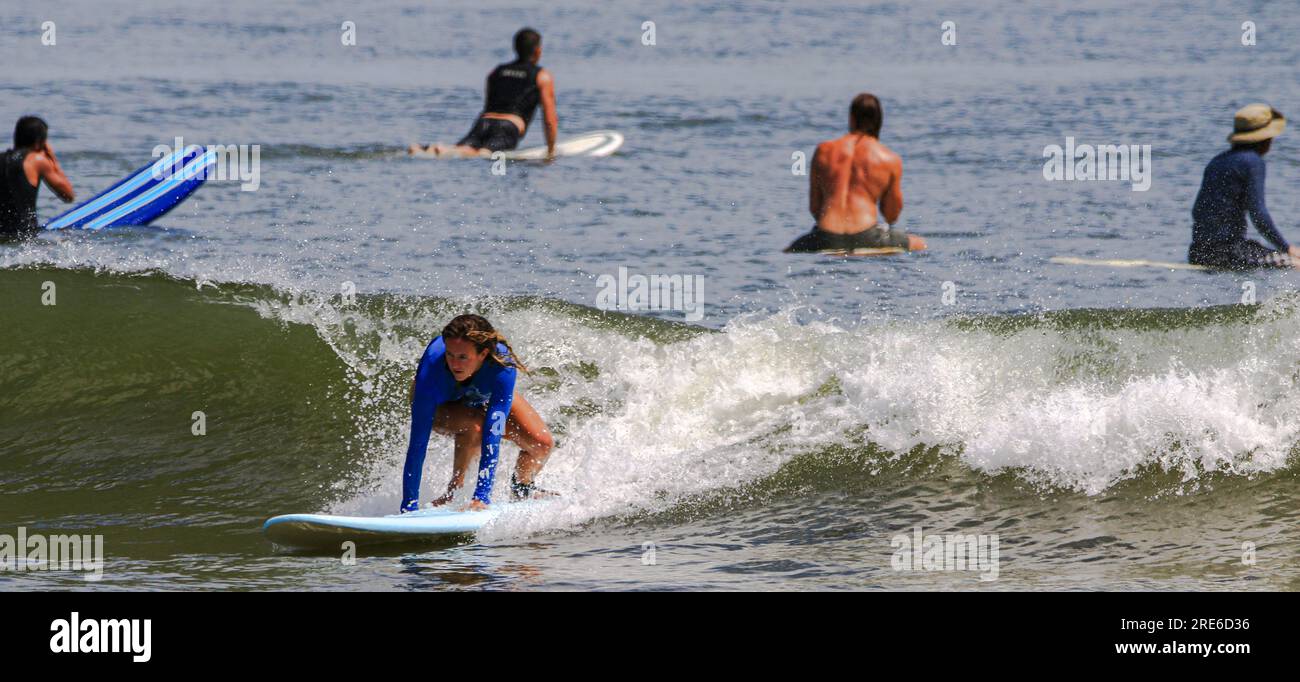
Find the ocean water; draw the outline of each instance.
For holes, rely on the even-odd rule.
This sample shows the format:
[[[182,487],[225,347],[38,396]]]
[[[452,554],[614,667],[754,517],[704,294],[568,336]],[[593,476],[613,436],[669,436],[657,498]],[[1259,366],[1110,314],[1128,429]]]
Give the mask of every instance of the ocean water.
[[[1295,17],[1274,3],[1225,10],[1213,3],[663,3],[259,3],[220,4],[53,2],[0,13],[0,58],[17,65],[0,85],[0,121],[35,112],[51,123],[51,142],[83,199],[110,185],[179,135],[188,143],[260,145],[260,187],[214,181],[151,227],[51,234],[0,251],[0,532],[103,534],[107,563],[98,583],[73,572],[0,572],[0,589],[1089,589],[1298,589],[1300,305],[1294,273],[1223,273],[1056,265],[1052,255],[1184,261],[1202,165],[1224,146],[1233,110],[1254,100],[1297,111]],[[407,426],[406,391],[422,348],[451,316],[471,309],[488,315],[536,371],[520,385],[560,440],[539,483],[565,494],[539,514],[508,514],[473,540],[362,550],[355,563],[276,550],[259,533],[266,517],[287,512],[393,513],[397,506]],[[931,250],[898,258],[840,259],[779,253],[809,226],[806,177],[792,173],[792,156],[843,132],[852,95],[867,89],[884,101],[883,140],[905,159],[903,227],[928,239]],[[458,140],[480,107],[483,74],[508,57],[510,35],[525,24],[544,34],[543,64],[556,76],[562,134],[613,128],[628,140],[614,157],[511,164],[498,176],[488,162],[407,159],[406,143]],[[1151,145],[1151,189],[1134,192],[1128,182],[1046,182],[1043,149],[1069,137],[1088,144]],[[699,278],[703,313],[600,310],[601,279],[626,272]],[[916,533],[997,538],[998,571],[898,570],[900,540]],[[1284,134],[1269,155],[1269,207],[1286,235],[1299,207],[1295,148]],[[450,445],[435,440],[425,469],[426,494],[450,472]],[[356,23],[357,46],[340,45],[342,22]],[[956,22],[957,46],[940,43],[942,22]],[[64,210],[42,189],[42,220]],[[1256,23],[1257,45],[1240,44],[1245,20]],[[207,435],[192,435],[193,412],[206,414]],[[41,44],[44,21],[55,22],[55,45]],[[642,45],[645,21],[655,22],[655,45]],[[41,304],[50,281],[58,303]]]

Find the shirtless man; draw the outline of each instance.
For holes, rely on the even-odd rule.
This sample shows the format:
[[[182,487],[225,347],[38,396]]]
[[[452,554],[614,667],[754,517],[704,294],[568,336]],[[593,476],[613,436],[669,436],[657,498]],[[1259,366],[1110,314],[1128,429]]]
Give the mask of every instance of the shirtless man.
[[[36,207],[38,189],[42,180],[64,203],[75,200],[74,191],[47,140],[48,127],[42,119],[34,116],[25,116],[19,119],[15,127],[13,148],[0,154],[0,239],[29,238],[39,232]]]
[[[810,210],[816,221],[815,227],[786,248],[785,252],[804,252],[849,250],[861,248],[898,247],[911,251],[924,250],[927,246],[922,238],[880,225],[879,212],[883,212],[885,221],[891,224],[897,221],[903,207],[901,158],[878,140],[883,117],[880,103],[874,95],[863,93],[854,98],[850,108],[849,133],[842,137],[820,143],[813,158],[810,187]]]
[[[553,158],[558,126],[553,78],[551,74],[539,64],[542,52],[541,37],[536,31],[524,27],[514,37],[515,61],[498,65],[487,77],[484,109],[467,135],[453,146],[435,144],[424,147],[412,143],[408,153],[430,152],[442,158],[487,157],[493,152],[514,149],[525,135],[539,105],[543,111],[544,130],[548,149],[548,159]]]

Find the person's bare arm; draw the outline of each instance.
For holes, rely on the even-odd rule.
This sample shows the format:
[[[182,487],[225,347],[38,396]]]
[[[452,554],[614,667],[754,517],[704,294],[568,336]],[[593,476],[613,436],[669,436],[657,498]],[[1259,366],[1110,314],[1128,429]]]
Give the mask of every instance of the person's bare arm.
[[[880,206],[886,221],[891,225],[897,221],[901,213],[904,204],[901,186],[902,172],[902,159],[896,156],[890,160],[891,172],[891,183],[882,196]]]
[[[553,157],[558,131],[558,116],[555,97],[554,81],[549,71],[543,69],[538,72],[537,81],[540,93],[540,101],[543,112],[544,129],[548,150],[548,157]]]
[[[822,182],[822,172],[818,164],[818,160],[820,152],[820,146],[814,153],[810,166],[809,177],[810,175],[809,207],[814,220],[818,220],[822,212],[824,201]]]
[[[47,142],[39,152],[43,155],[37,161],[38,177],[45,181],[46,185],[64,202],[71,202],[75,200],[75,195],[73,187],[61,168],[53,151]]]

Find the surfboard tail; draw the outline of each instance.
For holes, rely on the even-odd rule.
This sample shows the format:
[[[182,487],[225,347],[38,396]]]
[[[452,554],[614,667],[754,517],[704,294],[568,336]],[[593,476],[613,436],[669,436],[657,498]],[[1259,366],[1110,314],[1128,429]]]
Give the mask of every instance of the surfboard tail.
[[[215,162],[216,154],[196,144],[163,157],[142,167],[94,197],[48,222],[44,228],[50,230],[77,228],[97,230],[109,227],[146,225],[169,212],[201,186],[205,181]]]

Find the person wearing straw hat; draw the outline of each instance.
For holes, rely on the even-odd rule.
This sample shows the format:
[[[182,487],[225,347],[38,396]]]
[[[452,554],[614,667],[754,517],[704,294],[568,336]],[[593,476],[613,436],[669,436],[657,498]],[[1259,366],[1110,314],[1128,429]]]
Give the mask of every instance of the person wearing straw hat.
[[[1265,165],[1263,157],[1270,149],[1272,139],[1284,131],[1286,120],[1282,113],[1266,104],[1250,104],[1238,110],[1234,117],[1234,132],[1226,138],[1233,146],[1212,159],[1205,169],[1201,186],[1193,207],[1193,236],[1188,258],[1190,263],[1216,268],[1239,270],[1270,267],[1277,268],[1300,267],[1300,249],[1290,245],[1275,226],[1265,204]],[[1247,216],[1258,232],[1274,246],[1276,250],[1247,238]]]

